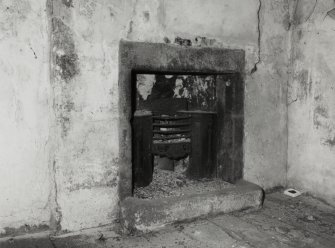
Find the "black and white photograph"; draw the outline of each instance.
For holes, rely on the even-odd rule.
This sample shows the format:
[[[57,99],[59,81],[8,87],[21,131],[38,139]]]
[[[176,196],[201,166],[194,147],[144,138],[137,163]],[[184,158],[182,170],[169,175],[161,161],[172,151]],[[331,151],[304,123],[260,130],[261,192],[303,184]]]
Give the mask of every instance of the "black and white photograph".
[[[335,0],[0,0],[0,248],[335,248]]]

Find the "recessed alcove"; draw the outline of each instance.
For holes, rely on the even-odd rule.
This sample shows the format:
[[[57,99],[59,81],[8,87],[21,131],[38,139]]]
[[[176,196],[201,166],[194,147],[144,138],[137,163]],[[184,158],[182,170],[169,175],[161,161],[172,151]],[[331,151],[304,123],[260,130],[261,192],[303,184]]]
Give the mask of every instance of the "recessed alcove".
[[[213,148],[214,154],[208,155],[210,159],[210,168],[205,176],[197,172],[192,177],[218,178],[231,183],[243,177],[243,153],[244,103],[244,51],[218,48],[196,48],[165,44],[121,41],[119,59],[119,99],[120,112],[125,114],[120,120],[120,155],[122,167],[120,169],[120,195],[121,199],[132,195],[134,183],[141,173],[134,173],[134,159],[145,159],[141,162],[144,166],[152,167],[152,161],[147,157],[139,155],[135,156],[135,132],[133,127],[135,116],[146,117],[142,114],[137,115],[135,111],[157,111],[162,106],[166,106],[170,100],[175,102],[171,111],[191,111],[186,114],[194,119],[200,112],[203,120],[204,112],[213,119],[211,129],[214,137]],[[183,101],[183,97],[157,98],[152,101],[144,101],[136,96],[139,91],[136,87],[138,75],[144,77],[145,75],[161,79],[161,85],[173,78],[189,77],[194,79],[210,77],[215,78],[215,85],[212,105],[206,109],[202,109],[193,101]],[[149,132],[148,137],[152,137],[152,128],[148,128],[146,122],[138,133]],[[175,80],[170,89],[170,94],[180,86]],[[205,148],[197,147],[202,144],[200,139],[193,149],[197,149],[201,152]],[[152,147],[148,147],[146,154],[152,155]],[[152,168],[150,169],[148,182],[143,183],[148,185],[152,174]],[[192,88],[192,80],[188,80]],[[183,104],[188,106],[182,108]],[[145,125],[145,131],[142,130]]]
[[[120,153],[119,194],[121,200],[120,219],[124,230],[150,231],[171,223],[192,219],[211,214],[224,213],[249,208],[259,208],[262,204],[263,192],[260,187],[241,180],[243,176],[244,156],[243,152],[244,122],[244,67],[245,55],[243,50],[236,50],[213,48],[198,48],[164,44],[121,41],[120,45],[119,64],[119,104],[121,116],[119,126]],[[189,156],[188,167],[185,174],[187,179],[193,181],[176,194],[168,195],[157,195],[153,189],[162,187],[159,178],[155,177],[155,167],[154,158],[159,156],[163,159],[167,157],[174,158],[180,163],[180,159],[184,159],[185,154]],[[202,109],[190,99],[185,99],[173,96],[179,88],[185,88],[184,82],[180,83],[174,80],[181,76],[193,78],[188,81],[191,89],[194,85],[194,79],[210,77],[215,78],[215,88],[212,101],[208,101],[210,108]],[[190,135],[189,144],[183,138],[184,146],[171,146],[164,144],[157,145],[153,142],[157,134],[166,135],[166,133],[173,135],[164,125],[180,125],[180,121],[185,123],[186,132],[182,134]],[[169,92],[168,97],[148,98],[154,92],[138,88],[138,75],[150,75]],[[135,198],[133,194],[137,186],[142,187],[149,187],[149,197],[140,197],[135,191]],[[138,91],[142,92],[150,101],[142,101],[138,97]],[[160,174],[160,178],[165,177],[170,178],[171,174]],[[159,97],[166,94],[156,88]],[[159,111],[166,111],[166,104],[170,105],[167,112],[159,114]],[[172,174],[172,182],[178,177]],[[172,87],[168,90],[169,78]],[[193,183],[197,180],[203,183]],[[180,129],[177,134],[181,135]]]
[[[159,198],[173,196],[180,196],[196,192],[206,192],[224,188],[227,184],[223,181],[234,182],[242,176],[238,171],[227,170],[226,168],[242,166],[242,144],[237,142],[242,140],[235,140],[234,137],[243,137],[243,128],[236,127],[237,119],[243,120],[243,88],[238,89],[237,85],[241,83],[238,79],[238,74],[232,73],[217,74],[170,72],[142,72],[134,70],[132,74],[133,105],[132,124],[132,146],[133,196],[141,198]],[[239,90],[242,91],[239,95],[235,93]],[[238,153],[241,157],[235,157]]]

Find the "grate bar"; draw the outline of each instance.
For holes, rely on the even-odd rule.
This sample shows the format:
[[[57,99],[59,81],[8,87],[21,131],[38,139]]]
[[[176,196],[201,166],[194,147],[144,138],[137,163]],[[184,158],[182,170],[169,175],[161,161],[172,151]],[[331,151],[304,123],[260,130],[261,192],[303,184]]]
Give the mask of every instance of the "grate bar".
[[[191,138],[191,135],[182,135],[184,136],[178,135],[172,135],[168,136],[164,135],[165,136],[155,136],[154,135],[153,140],[169,140],[182,139],[186,139]]]
[[[191,119],[191,116],[153,116],[153,119],[156,120],[172,120],[170,121],[177,120],[182,120]]]
[[[178,134],[189,133],[192,131],[188,129],[186,130],[165,130],[167,131],[163,130],[153,130],[154,135],[155,134],[167,135],[174,134]]]
[[[167,127],[165,128],[174,127],[180,127],[189,126],[192,124],[188,122],[183,122],[181,123],[153,123],[153,127]]]

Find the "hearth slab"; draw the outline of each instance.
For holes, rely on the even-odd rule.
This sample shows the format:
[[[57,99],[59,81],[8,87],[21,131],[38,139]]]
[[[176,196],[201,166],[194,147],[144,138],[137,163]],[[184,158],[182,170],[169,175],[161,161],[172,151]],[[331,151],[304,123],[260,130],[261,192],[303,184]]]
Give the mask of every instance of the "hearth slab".
[[[173,223],[192,220],[197,218],[249,209],[258,209],[262,207],[264,195],[262,188],[254,184],[242,180],[231,186],[217,191],[202,193],[186,195],[179,197],[170,197],[158,199],[141,199],[133,197],[128,197],[121,202],[121,222],[125,232],[139,231],[144,232],[148,232],[153,231]]]

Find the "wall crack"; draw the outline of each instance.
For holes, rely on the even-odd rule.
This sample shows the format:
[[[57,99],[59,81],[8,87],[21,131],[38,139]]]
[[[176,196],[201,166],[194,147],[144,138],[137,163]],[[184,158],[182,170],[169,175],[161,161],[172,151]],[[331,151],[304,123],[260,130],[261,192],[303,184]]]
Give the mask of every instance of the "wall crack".
[[[318,1],[319,0],[316,0],[313,8],[310,13],[308,17],[307,17],[305,22],[309,21],[309,20],[313,14],[316,8]]]
[[[133,8],[132,15],[131,19],[129,23],[129,26],[126,37],[129,38],[129,37],[133,31],[133,23],[134,23],[133,19],[136,14],[136,9],[138,2],[138,0],[135,0],[134,6]]]
[[[54,194],[55,202],[55,210],[56,214],[55,218],[56,226],[56,231],[62,230],[61,229],[61,223],[60,225],[62,218],[62,213],[60,209],[60,207],[58,201],[58,190],[56,178],[56,162],[57,161],[53,160],[52,171],[53,169],[53,176],[54,188],[55,196]]]
[[[258,59],[251,71],[251,75],[252,74],[257,71],[257,65],[261,63],[261,35],[260,18],[260,14],[262,7],[262,0],[259,0],[259,5],[257,13],[257,19],[258,39]]]
[[[38,58],[33,48],[30,46],[30,50],[33,52],[35,60],[36,59]]]
[[[299,99],[297,98],[288,103],[288,105],[290,105],[297,101]]]

